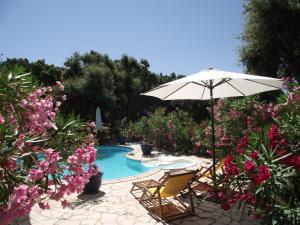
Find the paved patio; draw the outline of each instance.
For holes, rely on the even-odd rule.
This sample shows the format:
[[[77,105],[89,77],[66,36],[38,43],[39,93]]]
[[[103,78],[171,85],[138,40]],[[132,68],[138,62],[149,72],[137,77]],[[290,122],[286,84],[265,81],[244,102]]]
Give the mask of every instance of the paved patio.
[[[242,214],[236,209],[232,209],[228,211],[223,211],[219,205],[206,201],[200,201],[194,198],[195,210],[195,215],[165,223],[158,222],[149,215],[147,210],[129,193],[132,186],[132,182],[144,179],[158,179],[164,174],[164,170],[154,169],[142,174],[125,178],[103,181],[99,193],[95,195],[79,195],[73,194],[68,196],[69,206],[63,209],[59,203],[55,201],[50,201],[50,210],[41,210],[38,205],[34,206],[29,216],[15,220],[12,225],[157,225],[161,224],[180,225],[193,225],[197,224],[206,225],[254,225],[259,223],[252,218]],[[211,160],[194,156],[190,156],[188,157],[198,163],[194,168],[207,167],[211,165]],[[134,154],[126,156],[134,160],[139,160],[142,158],[140,145],[131,145]]]
[[[129,192],[131,187],[131,181],[114,183],[107,182],[101,186],[99,194],[93,195],[72,195],[69,197],[70,205],[64,209],[61,208],[60,204],[54,201],[50,202],[51,210],[41,210],[36,204],[31,212],[29,217],[25,218],[19,218],[13,223],[17,225],[89,225],[154,225],[163,224],[153,219],[148,213]],[[164,224],[184,225],[193,225],[197,224],[206,225],[235,225],[242,224],[242,225],[259,224],[253,218],[243,215],[238,211],[234,209],[228,211],[224,211],[217,205],[213,203],[205,201],[202,202],[195,199],[195,215],[181,219],[175,220]],[[153,171],[148,173],[148,178],[159,178],[163,173],[163,171]],[[141,179],[137,177],[131,179]]]

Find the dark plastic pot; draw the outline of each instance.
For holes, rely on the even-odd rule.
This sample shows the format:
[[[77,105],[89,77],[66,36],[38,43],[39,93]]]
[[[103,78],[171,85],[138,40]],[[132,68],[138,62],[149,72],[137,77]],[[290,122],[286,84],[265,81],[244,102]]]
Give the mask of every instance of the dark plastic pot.
[[[126,141],[126,137],[124,136],[118,136],[117,138],[117,142],[122,145],[125,145]]]
[[[141,144],[141,148],[143,153],[143,155],[150,155],[152,150],[153,146],[149,144]]]
[[[94,176],[90,177],[88,184],[87,182],[86,184],[83,191],[84,194],[94,194],[98,193],[99,189],[101,185],[102,180],[103,172],[99,172]]]

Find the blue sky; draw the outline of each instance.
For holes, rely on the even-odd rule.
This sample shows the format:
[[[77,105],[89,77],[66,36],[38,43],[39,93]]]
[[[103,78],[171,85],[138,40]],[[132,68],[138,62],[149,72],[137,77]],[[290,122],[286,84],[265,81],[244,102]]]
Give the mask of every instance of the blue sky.
[[[144,58],[148,60],[152,71],[168,74],[172,72],[188,75],[210,67],[214,67],[225,70],[240,72],[244,69],[239,63],[238,49],[241,44],[238,38],[242,32],[243,16],[242,0],[123,0],[50,0],[46,1],[34,0],[0,0],[0,51],[5,57],[25,57],[30,60],[45,59],[47,63],[62,66],[64,61],[76,51],[83,53],[92,50],[107,54],[115,60],[125,53],[138,59]]]

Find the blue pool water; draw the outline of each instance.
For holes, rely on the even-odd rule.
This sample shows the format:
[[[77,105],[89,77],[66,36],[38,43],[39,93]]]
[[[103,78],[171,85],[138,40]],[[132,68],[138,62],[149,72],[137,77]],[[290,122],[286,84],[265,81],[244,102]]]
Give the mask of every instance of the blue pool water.
[[[100,169],[104,173],[103,178],[104,180],[111,179],[120,178],[135,175],[149,170],[153,168],[149,167],[145,167],[143,164],[138,161],[130,160],[125,155],[129,152],[133,150],[129,147],[103,146],[99,146],[101,147],[96,147],[98,151],[97,152],[97,158],[95,163]]]

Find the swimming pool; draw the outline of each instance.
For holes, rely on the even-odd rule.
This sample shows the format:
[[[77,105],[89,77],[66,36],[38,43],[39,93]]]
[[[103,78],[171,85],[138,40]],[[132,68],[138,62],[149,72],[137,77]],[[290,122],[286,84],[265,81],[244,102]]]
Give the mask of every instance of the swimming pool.
[[[104,173],[103,178],[104,180],[111,179],[121,178],[136,175],[148,171],[154,167],[147,167],[138,161],[135,161],[127,158],[125,155],[133,149],[128,147],[114,146],[101,146],[97,148],[97,158],[95,162],[96,165],[99,166],[100,170]]]
[[[179,157],[168,156],[164,156],[156,158],[145,159],[141,161],[132,160],[127,158],[125,155],[133,149],[129,147],[115,146],[101,146],[97,148],[97,158],[95,163],[100,169],[104,173],[103,178],[104,180],[111,179],[122,178],[139,174],[155,168],[166,169],[174,169],[185,168],[190,167],[196,165],[193,161]]]

